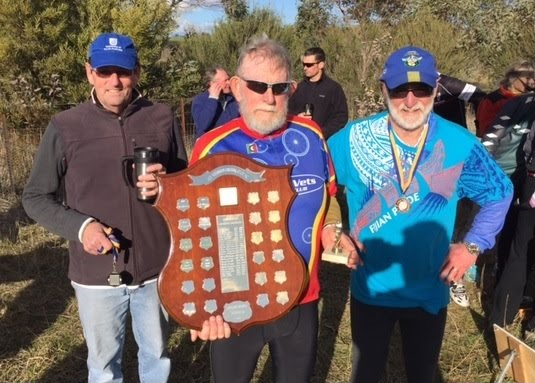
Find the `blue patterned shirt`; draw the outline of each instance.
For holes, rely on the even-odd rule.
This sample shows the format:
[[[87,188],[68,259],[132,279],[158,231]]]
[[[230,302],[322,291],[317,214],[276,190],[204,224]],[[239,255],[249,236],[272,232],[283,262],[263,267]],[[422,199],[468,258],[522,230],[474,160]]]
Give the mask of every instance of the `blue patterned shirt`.
[[[448,304],[448,287],[439,278],[440,269],[447,255],[453,231],[458,200],[466,196],[481,207],[465,240],[476,244],[482,249],[488,249],[494,245],[496,235],[501,229],[504,217],[510,203],[512,192],[511,182],[475,137],[469,131],[434,114],[429,118],[429,131],[413,178],[406,192],[402,193],[390,142],[387,111],[368,118],[348,123],[345,128],[329,139],[328,144],[334,164],[338,183],[346,187],[352,236],[365,244],[366,251],[362,256],[365,265],[352,272],[351,289],[353,297],[367,304],[391,307],[420,307],[434,314]],[[405,167],[405,175],[415,157],[416,149],[394,138]],[[410,202],[410,210],[402,213],[395,204],[403,197]]]

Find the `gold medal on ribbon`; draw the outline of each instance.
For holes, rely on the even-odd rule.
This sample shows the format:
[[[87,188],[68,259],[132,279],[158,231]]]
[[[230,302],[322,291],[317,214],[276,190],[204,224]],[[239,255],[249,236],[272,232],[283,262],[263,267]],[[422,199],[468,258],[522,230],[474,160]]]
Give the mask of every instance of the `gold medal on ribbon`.
[[[426,141],[428,130],[428,125],[426,124],[423,129],[421,138],[418,143],[415,156],[407,175],[405,175],[402,157],[395,141],[394,134],[391,128],[389,126],[389,136],[393,155],[402,196],[396,201],[395,205],[398,210],[403,213],[407,213],[411,207],[410,200],[405,195],[413,179]]]
[[[402,197],[396,201],[395,205],[399,212],[404,213],[408,212],[410,210],[411,204],[408,198]]]

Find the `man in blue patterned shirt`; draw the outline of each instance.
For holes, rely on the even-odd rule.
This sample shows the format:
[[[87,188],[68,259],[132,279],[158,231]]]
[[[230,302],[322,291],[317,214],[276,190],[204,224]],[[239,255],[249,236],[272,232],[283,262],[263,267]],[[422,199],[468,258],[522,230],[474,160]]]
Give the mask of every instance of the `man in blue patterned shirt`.
[[[442,118],[432,112],[439,74],[433,56],[421,48],[409,46],[396,51],[387,59],[381,78],[381,89],[389,110],[370,117],[352,122],[328,140],[338,182],[346,187],[351,234],[361,249],[361,264],[351,274],[351,318],[353,349],[353,368],[351,381],[372,383],[380,380],[387,357],[390,338],[396,322],[400,327],[408,382],[430,383],[434,379],[444,331],[449,297],[448,286],[462,277],[481,251],[491,247],[503,224],[503,218],[511,200],[512,188],[510,181],[474,136],[465,129]],[[451,243],[458,199],[465,197],[471,199],[481,207],[471,228],[461,243]]]

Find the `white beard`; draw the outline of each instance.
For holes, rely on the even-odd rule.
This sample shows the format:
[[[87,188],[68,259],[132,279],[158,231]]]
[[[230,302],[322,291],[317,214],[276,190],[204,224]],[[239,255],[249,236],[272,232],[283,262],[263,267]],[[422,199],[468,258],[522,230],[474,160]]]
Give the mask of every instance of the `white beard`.
[[[429,115],[433,108],[433,104],[431,103],[426,107],[420,102],[410,109],[403,105],[400,105],[398,110],[393,106],[390,99],[386,98],[388,108],[390,117],[401,129],[408,131],[412,131],[416,130],[424,125],[428,121]],[[408,113],[402,113],[405,111],[410,111],[411,116],[407,116]],[[419,111],[419,113],[414,113],[415,111]]]
[[[287,102],[285,102],[282,110],[278,111],[275,106],[267,105],[259,107],[251,111],[250,112],[245,100],[240,103],[240,112],[248,128],[265,136],[281,128],[285,124],[287,116],[288,110]],[[255,116],[257,114],[261,114],[264,118],[260,119]]]

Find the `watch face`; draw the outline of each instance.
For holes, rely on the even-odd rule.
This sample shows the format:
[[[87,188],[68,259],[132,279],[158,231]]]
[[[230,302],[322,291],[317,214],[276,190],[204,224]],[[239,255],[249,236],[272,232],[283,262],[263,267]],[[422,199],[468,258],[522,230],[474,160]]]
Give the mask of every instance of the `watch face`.
[[[478,255],[480,254],[480,250],[478,246],[474,244],[469,243],[465,243],[465,245],[467,249],[470,253],[474,255]]]

